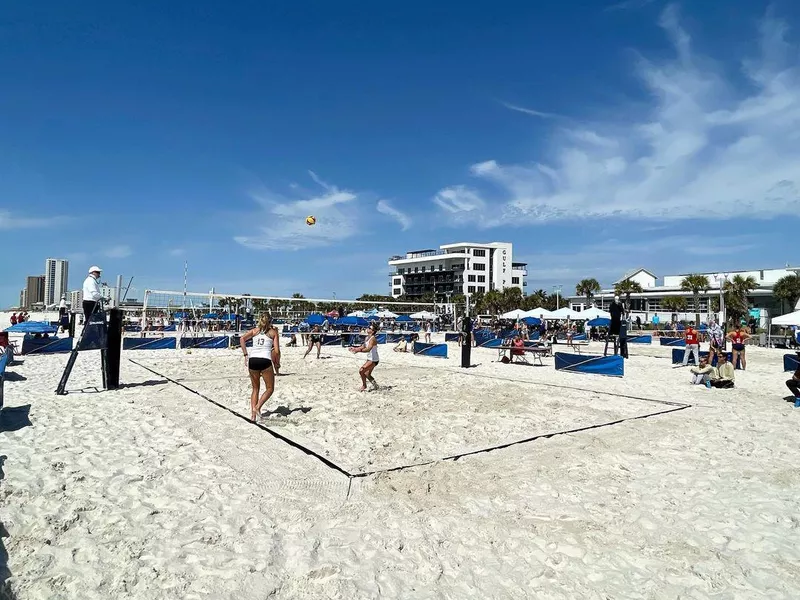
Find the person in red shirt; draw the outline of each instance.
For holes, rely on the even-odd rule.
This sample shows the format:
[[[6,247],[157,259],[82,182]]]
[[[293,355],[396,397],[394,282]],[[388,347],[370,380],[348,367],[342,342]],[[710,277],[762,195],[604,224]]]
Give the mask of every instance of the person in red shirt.
[[[727,337],[732,341],[732,363],[736,368],[738,360],[742,370],[746,369],[745,343],[751,336],[744,330],[744,326],[740,324],[735,331],[729,333]]]
[[[694,364],[699,366],[699,339],[698,334],[691,324],[685,329],[685,340],[686,346],[683,359],[683,366],[687,366],[690,353],[694,354]]]
[[[17,324],[18,321],[16,312],[14,313],[13,313],[10,319],[10,322],[12,326]]]

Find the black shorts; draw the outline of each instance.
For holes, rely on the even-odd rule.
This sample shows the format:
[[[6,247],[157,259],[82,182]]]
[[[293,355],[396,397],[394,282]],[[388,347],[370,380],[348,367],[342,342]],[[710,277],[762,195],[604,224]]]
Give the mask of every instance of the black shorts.
[[[744,351],[745,349],[745,345],[743,344],[735,344],[735,342],[732,346],[733,350],[738,351]]]
[[[260,372],[272,368],[272,361],[269,359],[257,357],[250,357],[248,363],[248,367],[251,371],[255,371]]]
[[[321,339],[319,335],[311,335],[311,343],[320,343],[321,341]]]

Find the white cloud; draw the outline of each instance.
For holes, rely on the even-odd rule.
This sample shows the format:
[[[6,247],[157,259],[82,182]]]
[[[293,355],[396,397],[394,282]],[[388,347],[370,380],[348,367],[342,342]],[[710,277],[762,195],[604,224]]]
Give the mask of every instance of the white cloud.
[[[56,226],[64,223],[67,219],[61,216],[47,217],[21,217],[12,215],[11,211],[0,210],[0,230],[8,230],[28,228],[44,228]]]
[[[323,193],[300,199],[292,200],[263,189],[250,192],[250,196],[264,209],[263,213],[251,217],[250,221],[263,222],[254,234],[235,236],[235,241],[249,248],[289,250],[325,246],[348,239],[358,232],[361,215],[357,201],[359,197],[356,193],[338,188],[319,179],[315,173],[308,171],[311,178],[323,189]],[[307,216],[316,216],[316,225],[308,226],[305,221]]]
[[[129,257],[132,253],[132,249],[127,245],[116,245],[106,249],[104,253],[106,257],[111,258],[116,258],[120,259]]]
[[[377,211],[390,217],[397,221],[401,225],[401,229],[405,231],[409,229],[412,223],[411,219],[408,215],[393,207],[388,201],[382,199],[378,201],[376,207]]]
[[[548,119],[558,118],[560,116],[555,114],[536,110],[519,106],[505,102],[501,102],[502,105],[511,110],[532,116],[541,118]]]
[[[173,248],[168,251],[169,256],[178,257],[185,256],[186,252],[184,248]]]
[[[768,16],[760,26],[761,44],[759,56],[740,63],[747,85],[735,82],[720,65],[692,51],[690,35],[680,27],[677,10],[668,6],[659,22],[674,47],[674,58],[660,63],[640,58],[635,71],[651,101],[644,114],[640,104],[621,105],[615,118],[556,129],[541,161],[524,164],[500,164],[492,159],[473,165],[470,170],[476,184],[448,186],[437,193],[432,200],[453,223],[468,221],[483,227],[595,218],[625,218],[645,220],[726,219],[750,216],[763,218],[800,214],[800,65],[797,50],[785,42],[785,23]],[[485,207],[492,207],[489,219]]]

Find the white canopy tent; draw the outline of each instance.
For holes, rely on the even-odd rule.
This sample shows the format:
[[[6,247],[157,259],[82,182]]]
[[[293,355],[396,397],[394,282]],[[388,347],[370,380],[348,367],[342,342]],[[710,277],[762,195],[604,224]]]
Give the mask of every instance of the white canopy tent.
[[[383,319],[393,319],[398,317],[398,315],[388,310],[382,310],[375,313],[375,317],[376,316]]]
[[[800,326],[800,310],[791,313],[774,318],[770,321],[772,325],[785,326]]]
[[[411,319],[418,320],[433,320],[438,317],[433,313],[428,311],[419,311],[421,312],[414,313],[409,315]]]
[[[349,315],[346,316],[355,317],[359,317],[364,318],[368,316],[369,316],[367,312],[362,310],[358,310],[347,314]]]
[[[540,307],[525,312],[523,316],[526,317],[531,317],[539,319],[549,319],[554,317],[551,317],[551,312],[541,307]]]
[[[596,318],[603,318],[610,319],[611,317],[610,313],[594,306],[591,307],[591,308],[581,311],[580,314],[584,319],[590,320]]]
[[[518,320],[527,316],[528,316],[526,312],[519,309],[514,310],[510,311],[501,315],[505,319],[509,319]]]
[[[562,308],[552,312],[550,318],[555,319],[587,320],[589,318],[582,312],[575,311],[567,307]]]

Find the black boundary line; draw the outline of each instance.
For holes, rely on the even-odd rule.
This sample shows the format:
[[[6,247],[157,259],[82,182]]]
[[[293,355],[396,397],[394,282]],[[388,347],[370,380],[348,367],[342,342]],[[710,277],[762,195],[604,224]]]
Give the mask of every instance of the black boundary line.
[[[218,407],[223,409],[246,422],[255,426],[267,432],[274,437],[300,450],[306,454],[317,459],[330,468],[350,478],[354,476],[335,463],[316,452],[300,444],[260,423],[254,422],[241,414],[197,391],[169,377],[139,363],[134,360],[129,358],[128,360],[134,364],[181,387],[186,390],[195,394]]]
[[[584,426],[567,430],[545,433],[493,446],[426,461],[371,471],[351,473],[318,453],[287,437],[274,431],[266,426],[252,421],[239,413],[195,390],[167,376],[128,358],[130,362],[187,390],[250,424],[254,425],[293,447],[317,459],[330,468],[348,477],[349,481],[346,498],[349,499],[353,479],[367,477],[384,473],[398,472],[446,461],[454,462],[464,457],[487,453],[535,441],[539,439],[547,439],[558,436],[572,434],[612,426],[629,421],[640,420],[692,408],[693,405],[663,401],[607,392],[597,392],[580,388],[505,378],[466,372],[464,374],[520,383],[529,383],[552,387],[568,389],[652,402],[674,407],[666,410],[614,420],[609,422]],[[435,370],[428,367],[419,367],[430,370]]]

